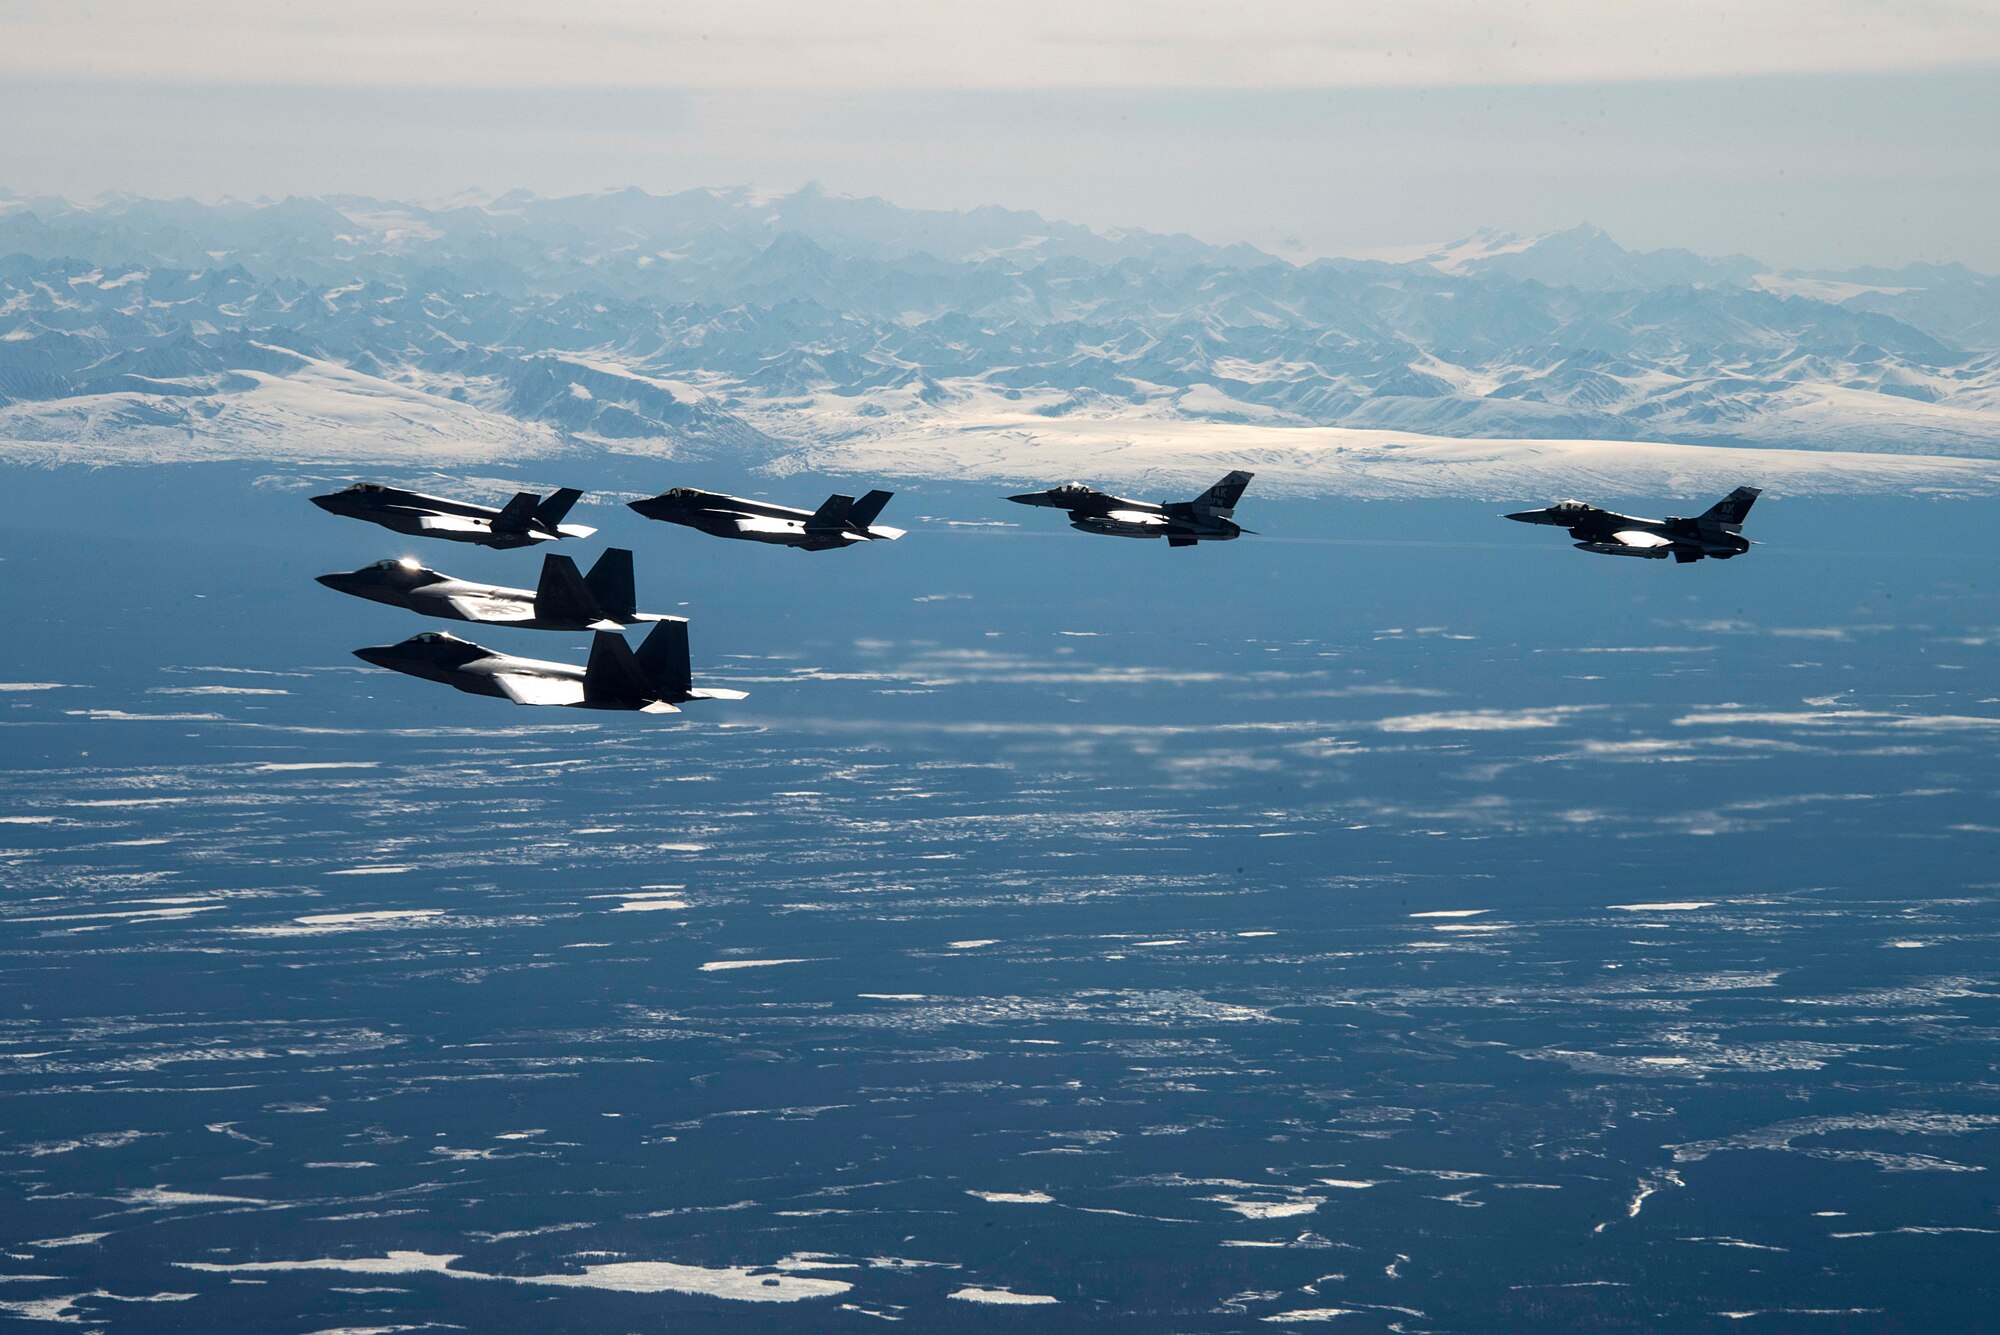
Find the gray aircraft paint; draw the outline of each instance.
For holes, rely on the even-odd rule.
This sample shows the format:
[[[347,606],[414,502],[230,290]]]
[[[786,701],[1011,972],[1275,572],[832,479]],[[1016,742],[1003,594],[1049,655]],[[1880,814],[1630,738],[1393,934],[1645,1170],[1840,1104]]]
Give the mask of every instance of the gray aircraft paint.
[[[354,571],[318,576],[317,582],[337,591],[436,618],[521,628],[570,631],[618,629],[626,625],[682,619],[635,611],[630,551],[613,547],[602,554],[587,574],[580,574],[569,556],[545,554],[538,588],[529,590],[466,581],[435,571],[410,558],[383,560]]]
[[[1007,497],[1014,503],[1067,510],[1072,526],[1082,531],[1107,536],[1139,538],[1166,538],[1170,547],[1191,546],[1199,542],[1231,540],[1248,531],[1232,522],[1234,508],[1254,474],[1234,470],[1193,501],[1158,503],[1126,500],[1073,481],[1045,491]]]
[[[896,540],[906,531],[873,523],[894,493],[873,490],[858,499],[835,493],[813,512],[692,488],[674,488],[657,496],[629,503],[629,508],[647,518],[678,524],[716,536],[787,546],[807,551],[830,550],[873,540]]]
[[[353,652],[367,663],[451,686],[467,693],[508,699],[518,704],[664,713],[678,712],[678,706],[696,700],[746,698],[745,692],[719,688],[696,688],[692,685],[686,620],[676,618],[658,623],[635,653],[619,632],[597,631],[593,637],[589,659],[584,667],[505,654],[443,632],[423,632],[393,645],[366,647]]]
[[[1544,509],[1507,514],[1506,518],[1520,522],[1567,528],[1577,547],[1591,553],[1661,559],[1671,556],[1677,563],[1690,563],[1708,558],[1724,560],[1746,553],[1753,544],[1741,536],[1741,528],[1761,489],[1743,485],[1699,516],[1691,518],[1642,519],[1607,511],[1579,501],[1561,500]]]
[[[518,493],[501,509],[369,483],[358,483],[337,492],[311,497],[312,503],[330,513],[371,522],[401,533],[508,549],[568,538],[592,536],[595,528],[561,523],[582,493],[570,488],[559,489],[545,498],[529,492]]]

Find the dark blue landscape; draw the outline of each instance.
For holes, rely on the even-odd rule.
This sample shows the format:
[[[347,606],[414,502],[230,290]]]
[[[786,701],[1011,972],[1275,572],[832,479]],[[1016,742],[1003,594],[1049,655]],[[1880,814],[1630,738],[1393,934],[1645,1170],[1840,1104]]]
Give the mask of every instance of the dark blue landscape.
[[[1996,1300],[2000,878],[2000,581],[1990,500],[1764,497],[1745,559],[1692,565],[1599,559],[1495,516],[1526,503],[1246,500],[1237,516],[1263,536],[1186,551],[1088,538],[982,490],[914,483],[890,505],[903,541],[817,555],[719,542],[588,503],[574,517],[637,555],[640,606],[690,616],[697,679],[752,693],[666,718],[518,708],[368,668],[349,655],[427,624],[314,586],[311,576],[405,553],[456,575],[531,586],[540,556],[418,543],[317,513],[304,500],[347,474],[225,466],[9,469],[0,548],[0,856],[8,927],[0,987],[0,1313],[106,1331],[700,1330],[1077,1328],[1116,1331],[1982,1330]],[[577,484],[634,496],[682,482],[806,502],[854,481],[631,463],[581,466]],[[582,662],[583,637],[452,626],[497,649]],[[1645,515],[1690,498],[1592,496]],[[450,491],[466,482],[388,469],[379,478]]]

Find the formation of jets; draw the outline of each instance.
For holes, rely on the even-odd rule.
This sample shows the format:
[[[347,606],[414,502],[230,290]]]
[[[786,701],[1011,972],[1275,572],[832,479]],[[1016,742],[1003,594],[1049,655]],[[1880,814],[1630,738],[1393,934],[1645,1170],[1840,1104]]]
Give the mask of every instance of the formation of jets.
[[[432,617],[509,628],[594,633],[584,666],[515,656],[437,630],[354,652],[371,664],[516,704],[669,713],[694,700],[743,700],[744,691],[693,687],[686,619],[638,611],[631,551],[609,547],[584,574],[567,555],[548,554],[534,590],[457,579],[407,558],[381,560],[354,571],[322,575],[317,582],[337,591]],[[544,496],[522,491],[500,509],[370,483],[310,499],[330,513],[372,522],[400,533],[506,549],[592,535],[596,529],[562,522],[583,493],[566,487]],[[836,493],[812,511],[679,486],[629,505],[638,514],[715,536],[819,551],[900,538],[905,531],[876,523],[893,493],[877,490],[856,498]],[[1694,518],[1639,519],[1570,499],[1504,516],[1520,522],[1563,527],[1584,552],[1690,562],[1738,557],[1753,545],[1740,532],[1760,489],[1745,485]],[[1165,539],[1174,549],[1251,534],[1235,522],[1234,511],[1253,475],[1234,470],[1192,501],[1136,502],[1075,482],[1006,498],[1018,504],[1064,510],[1073,528],[1100,536]],[[625,626],[653,625],[636,652],[624,639]]]

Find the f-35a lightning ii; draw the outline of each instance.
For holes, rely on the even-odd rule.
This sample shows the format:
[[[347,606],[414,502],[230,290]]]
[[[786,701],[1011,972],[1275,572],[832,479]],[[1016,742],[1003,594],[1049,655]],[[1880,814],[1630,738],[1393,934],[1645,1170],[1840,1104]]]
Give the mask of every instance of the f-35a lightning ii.
[[[1743,523],[1761,490],[1741,486],[1699,516],[1691,518],[1640,519],[1603,510],[1576,500],[1561,500],[1544,509],[1509,514],[1505,517],[1519,522],[1566,527],[1578,548],[1592,553],[1662,559],[1670,556],[1678,563],[1691,563],[1706,558],[1729,559],[1748,551],[1753,544],[1739,534]]]
[[[1073,481],[1046,491],[1012,496],[1006,499],[1026,505],[1068,510],[1071,526],[1088,533],[1135,538],[1166,538],[1170,547],[1192,546],[1202,541],[1229,540],[1249,531],[1232,522],[1233,509],[1253,476],[1250,472],[1233,471],[1193,501],[1155,504],[1116,497]]]
[[[416,493],[372,483],[357,483],[344,490],[310,498],[314,504],[331,513],[368,521],[400,533],[472,543],[499,549],[517,548],[560,539],[589,537],[595,528],[561,523],[582,493],[569,487],[557,490],[545,499],[531,492],[518,493],[501,509]]]
[[[597,631],[585,668],[506,655],[443,632],[424,632],[393,645],[357,649],[354,654],[368,663],[452,686],[467,693],[510,699],[517,704],[663,713],[678,712],[678,706],[693,700],[746,698],[744,691],[692,687],[686,621],[677,618],[659,623],[635,653],[619,632]]]
[[[572,558],[559,554],[546,554],[537,589],[527,590],[464,581],[432,570],[409,558],[383,560],[354,571],[318,576],[316,582],[341,592],[434,617],[523,628],[557,630],[616,630],[626,625],[678,619],[635,611],[632,552],[615,548],[607,549],[587,574],[580,574]]]
[[[835,493],[813,512],[691,488],[675,488],[655,497],[629,503],[629,508],[648,518],[684,525],[715,536],[784,545],[810,551],[839,548],[870,540],[894,540],[904,535],[904,530],[873,523],[893,494],[872,490],[858,500]]]

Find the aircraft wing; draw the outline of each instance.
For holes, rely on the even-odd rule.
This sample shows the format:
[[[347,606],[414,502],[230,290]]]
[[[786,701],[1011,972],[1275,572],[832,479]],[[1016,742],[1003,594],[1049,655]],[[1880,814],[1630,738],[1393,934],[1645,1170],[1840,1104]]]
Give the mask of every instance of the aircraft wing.
[[[866,527],[865,531],[871,538],[881,540],[895,540],[905,535],[905,530],[889,526],[875,525]]]
[[[581,681],[520,673],[504,673],[494,673],[493,680],[505,695],[516,704],[548,706],[567,706],[581,704],[584,698],[584,689]]]
[[[755,515],[747,515],[736,518],[736,526],[740,532],[782,534],[795,534],[802,532],[802,525],[797,521],[790,521]]]
[[[518,600],[487,597],[476,595],[454,595],[443,600],[466,621],[493,624],[506,624],[533,620],[534,612],[531,605]]]
[[[724,688],[696,688],[688,692],[691,699],[739,700],[747,698],[748,692]]]
[[[1104,518],[1123,524],[1166,527],[1169,523],[1168,519],[1162,515],[1143,511],[1120,509],[1114,509],[1106,513]]]
[[[459,515],[445,514],[430,514],[419,517],[418,525],[422,532],[479,533],[490,532],[492,527],[490,520]]]
[[[1612,540],[1620,545],[1635,548],[1657,548],[1673,546],[1672,540],[1660,535],[1646,530],[1631,529],[1617,531],[1612,534]]]

